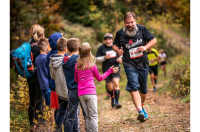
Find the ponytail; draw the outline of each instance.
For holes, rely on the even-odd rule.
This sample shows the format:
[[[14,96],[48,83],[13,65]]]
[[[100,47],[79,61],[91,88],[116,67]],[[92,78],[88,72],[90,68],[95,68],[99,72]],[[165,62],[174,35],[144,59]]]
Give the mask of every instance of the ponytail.
[[[38,41],[38,37],[36,33],[33,35],[33,37],[34,41]]]
[[[43,27],[37,24],[35,24],[31,26],[30,31],[31,37],[35,40],[33,41],[38,41],[44,33],[44,31],[45,31]]]

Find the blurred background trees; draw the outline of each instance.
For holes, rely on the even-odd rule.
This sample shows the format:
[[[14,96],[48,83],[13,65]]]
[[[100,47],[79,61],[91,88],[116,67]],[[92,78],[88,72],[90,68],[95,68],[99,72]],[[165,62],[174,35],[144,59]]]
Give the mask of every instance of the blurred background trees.
[[[150,27],[149,22],[153,20],[160,21],[163,25],[167,24],[168,25],[176,24],[179,25],[179,30],[183,31],[189,38],[190,34],[190,0],[175,0],[177,1],[171,0],[81,0],[83,1],[75,0],[14,0],[10,0],[10,39],[10,46],[12,50],[17,47],[26,40],[30,38],[29,33],[29,29],[32,24],[37,23],[41,24],[45,29],[45,33],[46,37],[50,36],[54,32],[68,32],[65,28],[66,23],[65,22],[66,20],[74,23],[78,23],[82,25],[87,27],[91,27],[95,30],[96,36],[96,40],[102,42],[102,37],[105,32],[110,32],[114,34],[118,30],[123,27],[123,16],[126,12],[131,11],[135,12],[137,17],[137,23],[145,26]],[[156,32],[155,36],[160,34]]]

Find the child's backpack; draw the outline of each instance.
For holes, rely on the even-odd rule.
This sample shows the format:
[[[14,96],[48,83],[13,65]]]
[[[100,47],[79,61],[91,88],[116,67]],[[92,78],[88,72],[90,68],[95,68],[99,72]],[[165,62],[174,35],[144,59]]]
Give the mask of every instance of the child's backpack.
[[[37,42],[32,44],[28,43],[29,42],[24,42],[21,46],[14,50],[14,51],[13,55],[12,53],[13,59],[12,65],[15,70],[15,72],[19,74],[23,77],[28,78],[32,76],[35,72],[36,70],[36,66],[35,68],[33,62],[32,64],[33,58],[33,56],[31,50],[31,46],[37,45]]]

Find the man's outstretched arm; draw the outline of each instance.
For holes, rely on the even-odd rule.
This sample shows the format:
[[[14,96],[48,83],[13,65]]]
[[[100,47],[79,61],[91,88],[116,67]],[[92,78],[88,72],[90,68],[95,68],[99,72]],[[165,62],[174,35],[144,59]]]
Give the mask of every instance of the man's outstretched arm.
[[[112,49],[120,56],[123,55],[123,51],[124,53],[123,48],[122,46],[120,50],[119,47],[115,45],[112,45]]]

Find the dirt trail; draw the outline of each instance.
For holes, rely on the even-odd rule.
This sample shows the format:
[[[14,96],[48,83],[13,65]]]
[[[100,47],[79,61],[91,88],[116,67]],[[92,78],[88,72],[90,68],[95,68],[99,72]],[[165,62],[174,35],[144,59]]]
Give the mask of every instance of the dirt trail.
[[[122,106],[123,107],[119,109],[111,108],[111,101],[109,100],[104,100],[106,94],[98,95],[98,115],[99,113],[98,122],[98,128],[99,132],[145,132],[143,131],[148,132],[177,131],[190,131],[190,103],[180,103],[178,99],[174,99],[170,97],[168,93],[164,93],[160,95],[157,94],[157,92],[153,92],[153,88],[148,88],[148,92],[146,101],[145,105],[145,109],[148,114],[149,118],[147,121],[140,123],[137,119],[137,112],[134,106],[130,96],[130,93],[125,90],[121,90],[120,96],[120,100],[119,100]],[[82,115],[80,115],[81,127],[81,132],[84,132],[84,120]],[[163,82],[158,82],[157,87],[159,89],[165,83]]]

